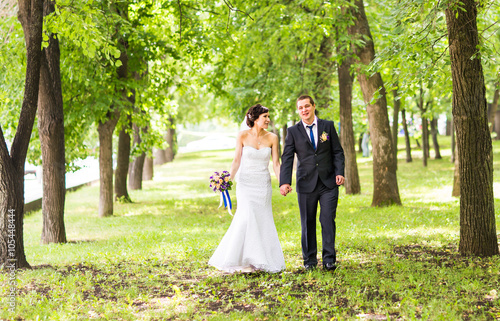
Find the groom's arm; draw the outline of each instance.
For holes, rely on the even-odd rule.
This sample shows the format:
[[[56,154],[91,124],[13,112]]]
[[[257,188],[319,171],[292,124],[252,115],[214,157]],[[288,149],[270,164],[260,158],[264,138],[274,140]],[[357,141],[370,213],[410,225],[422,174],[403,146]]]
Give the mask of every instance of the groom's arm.
[[[293,164],[295,153],[295,144],[293,135],[290,133],[290,129],[289,127],[285,140],[285,145],[283,149],[282,158],[282,162],[280,172],[280,186],[286,184],[291,185],[292,181]]]

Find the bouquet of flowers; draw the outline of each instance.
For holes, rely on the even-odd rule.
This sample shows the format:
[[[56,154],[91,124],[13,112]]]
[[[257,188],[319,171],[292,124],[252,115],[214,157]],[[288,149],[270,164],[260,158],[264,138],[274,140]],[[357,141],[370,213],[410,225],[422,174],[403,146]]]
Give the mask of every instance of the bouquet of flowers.
[[[230,179],[230,173],[227,171],[223,171],[222,173],[216,172],[210,177],[210,188],[215,192],[220,192],[221,198],[219,208],[224,204],[225,208],[227,208],[230,215],[232,216],[232,205],[229,193],[228,191],[231,190],[233,183]]]

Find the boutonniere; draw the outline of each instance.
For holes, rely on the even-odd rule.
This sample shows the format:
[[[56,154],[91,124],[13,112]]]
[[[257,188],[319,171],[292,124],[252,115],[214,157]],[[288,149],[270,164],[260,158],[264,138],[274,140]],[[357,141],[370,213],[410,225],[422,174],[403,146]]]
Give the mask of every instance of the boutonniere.
[[[328,135],[324,130],[320,137],[320,141],[323,143],[329,140],[329,136]]]

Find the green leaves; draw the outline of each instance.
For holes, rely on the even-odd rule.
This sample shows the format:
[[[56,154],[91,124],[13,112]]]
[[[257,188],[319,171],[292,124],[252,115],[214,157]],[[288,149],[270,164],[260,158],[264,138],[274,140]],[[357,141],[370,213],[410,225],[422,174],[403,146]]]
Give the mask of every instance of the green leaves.
[[[4,135],[7,141],[12,141],[16,132],[24,91],[24,79],[26,72],[26,52],[22,28],[15,15],[2,17],[0,20],[0,111],[1,127]]]
[[[253,4],[246,2],[232,3],[242,11],[250,13],[254,20],[249,19],[245,14],[235,14],[230,27],[230,33],[222,32],[226,37],[213,38],[215,72],[208,75],[213,91],[228,98],[221,108],[235,119],[241,120],[244,113],[250,106],[258,102],[262,103],[271,109],[274,122],[281,125],[293,118],[295,98],[303,92],[315,92],[316,68],[320,66],[318,48],[325,35],[330,34],[332,19],[329,13],[331,7],[318,1],[302,1],[285,4],[279,3],[271,5]],[[223,27],[216,21],[210,21],[212,28],[217,29]],[[219,54],[220,48],[225,52]]]

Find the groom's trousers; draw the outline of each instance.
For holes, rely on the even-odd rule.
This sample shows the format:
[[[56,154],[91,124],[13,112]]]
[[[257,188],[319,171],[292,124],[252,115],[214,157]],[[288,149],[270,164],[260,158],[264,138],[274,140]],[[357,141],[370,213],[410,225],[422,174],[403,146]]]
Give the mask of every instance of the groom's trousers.
[[[338,199],[338,185],[331,189],[326,186],[318,178],[318,182],[312,193],[298,193],[298,199],[301,221],[302,233],[301,240],[304,265],[317,265],[317,251],[316,222],[318,202],[320,206],[320,216],[319,220],[321,224],[323,248],[322,254],[323,264],[336,262],[335,239],[336,227],[335,222]]]

